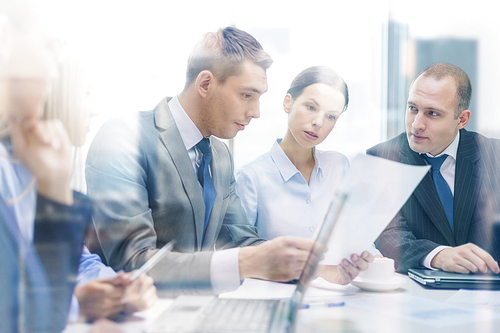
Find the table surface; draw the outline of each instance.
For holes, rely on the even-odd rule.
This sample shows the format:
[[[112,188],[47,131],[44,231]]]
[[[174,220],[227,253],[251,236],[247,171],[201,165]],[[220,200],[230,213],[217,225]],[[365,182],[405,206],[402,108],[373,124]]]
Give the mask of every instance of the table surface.
[[[365,291],[351,285],[345,286],[334,285],[320,279],[313,281],[306,294],[304,302],[308,303],[323,302],[344,302],[345,306],[335,307],[316,306],[306,309],[299,310],[295,332],[400,332],[451,333],[472,332],[491,333],[500,331],[500,291],[492,291],[442,290],[425,288],[406,276],[400,275],[407,282],[397,290],[383,292]],[[228,298],[277,298],[290,296],[295,286],[265,281],[247,279],[237,291],[219,295]],[[124,333],[142,332],[148,324],[163,313],[173,301],[173,299],[160,299],[152,308],[125,319],[125,321],[119,324]],[[67,326],[65,333],[88,332],[92,326],[82,323],[75,323]]]

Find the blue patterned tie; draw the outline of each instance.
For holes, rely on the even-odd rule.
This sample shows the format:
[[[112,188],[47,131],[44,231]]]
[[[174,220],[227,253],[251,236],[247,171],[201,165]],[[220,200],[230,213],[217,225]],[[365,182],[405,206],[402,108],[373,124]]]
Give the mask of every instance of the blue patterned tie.
[[[214,187],[211,175],[210,176],[209,166],[211,161],[211,157],[210,142],[208,138],[204,138],[196,145],[203,155],[203,157],[197,172],[198,179],[200,183],[203,187],[203,196],[205,204],[205,213],[204,220],[203,237],[204,237],[210,215],[217,193]]]
[[[425,155],[422,156],[428,161],[431,166],[433,180],[440,199],[452,231],[454,233],[453,218],[453,195],[446,181],[442,175],[440,171],[441,166],[447,157],[448,155],[445,154],[441,156],[436,158],[432,158]]]

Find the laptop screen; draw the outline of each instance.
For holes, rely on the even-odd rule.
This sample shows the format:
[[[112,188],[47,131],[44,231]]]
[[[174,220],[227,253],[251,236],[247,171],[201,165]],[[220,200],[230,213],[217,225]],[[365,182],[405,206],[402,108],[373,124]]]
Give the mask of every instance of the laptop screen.
[[[292,297],[290,313],[291,321],[293,323],[298,310],[301,305],[305,290],[307,286],[315,276],[315,272],[319,262],[322,258],[335,225],[339,217],[347,197],[347,194],[342,193],[336,196],[336,198],[331,204],[323,221],[319,227],[314,245],[310,252],[298,282],[297,287]]]

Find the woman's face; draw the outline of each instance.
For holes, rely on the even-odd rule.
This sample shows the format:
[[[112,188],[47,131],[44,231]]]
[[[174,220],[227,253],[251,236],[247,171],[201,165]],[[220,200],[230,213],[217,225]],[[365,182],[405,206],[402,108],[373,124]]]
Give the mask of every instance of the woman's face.
[[[335,125],[338,118],[343,110],[345,103],[344,95],[336,89],[326,84],[320,83],[316,83],[305,88],[300,95],[293,99],[289,93],[284,100],[284,110],[289,114],[288,119],[288,129],[299,145],[305,148],[311,148],[322,142],[329,134]]]

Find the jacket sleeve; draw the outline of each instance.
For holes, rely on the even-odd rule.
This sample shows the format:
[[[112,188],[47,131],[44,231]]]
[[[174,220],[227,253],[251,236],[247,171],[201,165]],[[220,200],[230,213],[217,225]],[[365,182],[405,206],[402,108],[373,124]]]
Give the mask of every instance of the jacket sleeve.
[[[51,302],[48,322],[51,326],[50,331],[61,331],[65,326],[68,314],[79,265],[84,236],[90,220],[91,208],[90,200],[80,193],[74,192],[74,204],[69,206],[54,202],[40,195],[37,198],[37,204],[34,233],[34,244],[38,255],[46,273],[48,286],[48,291]]]

